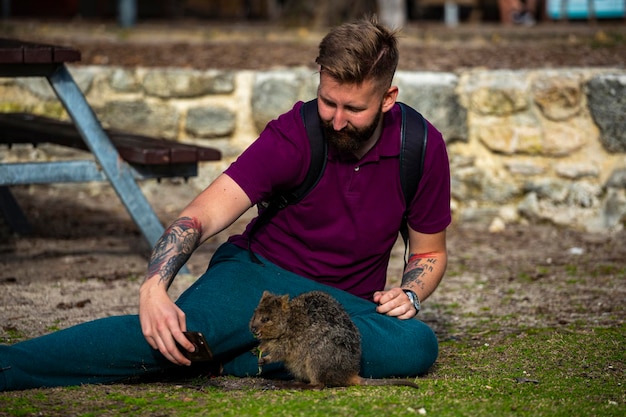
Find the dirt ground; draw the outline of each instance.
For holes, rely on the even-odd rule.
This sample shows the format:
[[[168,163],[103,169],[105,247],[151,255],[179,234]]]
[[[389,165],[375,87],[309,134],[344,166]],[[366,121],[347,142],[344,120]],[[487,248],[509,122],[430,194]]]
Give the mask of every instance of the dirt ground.
[[[626,233],[592,234],[545,225],[510,225],[502,233],[490,233],[472,225],[453,224],[449,231],[449,269],[439,290],[425,304],[422,319],[434,327],[441,338],[462,337],[467,329],[487,325],[494,318],[503,333],[526,327],[557,327],[571,324],[586,327],[623,325],[626,315]],[[33,225],[32,235],[16,237],[3,226],[0,243],[0,339],[7,342],[34,336],[94,318],[137,312],[137,294],[150,250],[110,188],[84,185],[16,186],[12,190]],[[277,62],[287,65],[309,65],[316,52],[316,36],[304,30],[291,32],[296,41],[267,28],[252,36],[251,28],[225,28],[171,27],[165,31],[152,24],[130,33],[106,26],[75,26],[83,31],[70,34],[57,24],[24,25],[3,28],[3,34],[75,45],[83,51],[83,64],[136,65],[174,65],[203,68],[270,68]],[[471,26],[452,31],[442,27],[413,27],[409,32],[413,37],[403,40],[401,68],[448,71],[464,67],[525,68],[568,66],[611,66],[623,68],[626,63],[626,24],[605,25],[560,25],[527,29]],[[143,189],[164,224],[169,223],[196,192],[182,181],[143,184]],[[228,233],[242,227],[245,218],[228,231],[206,243],[189,261],[191,275],[179,277],[170,291],[174,298],[205,268],[212,252]],[[390,270],[390,285],[399,278],[402,261],[402,247],[397,246]]]
[[[529,327],[545,328],[573,325],[589,328],[621,325],[626,318],[626,231],[612,234],[593,234],[545,225],[511,225],[500,233],[490,233],[471,225],[455,224],[450,227],[448,238],[450,256],[447,274],[437,292],[425,303],[421,318],[432,326],[441,338],[464,337],[467,330],[498,324],[500,332],[508,333]],[[104,187],[95,193],[92,187],[74,185],[16,187],[12,190],[32,223],[33,233],[28,236],[9,235],[5,228],[0,245],[0,340],[10,341],[14,338],[31,337],[98,317],[137,313],[137,295],[149,254],[149,248],[112,191]],[[164,225],[193,197],[193,191],[182,182],[143,187]],[[201,247],[188,264],[191,274],[178,277],[170,291],[174,298],[204,271],[213,250],[230,233],[241,229],[249,215]],[[403,245],[395,247],[389,274],[391,285],[399,279],[402,262]]]
[[[295,66],[314,66],[318,43],[325,32],[301,28],[286,28],[255,22],[229,22],[182,20],[167,23],[147,22],[129,30],[121,29],[111,22],[88,22],[84,21],[60,22],[26,21],[0,23],[0,35],[34,41],[62,44],[79,48],[82,53],[81,64],[135,66],[169,66],[205,69],[264,69]],[[611,66],[621,68],[626,67],[626,25],[623,20],[609,20],[592,24],[584,21],[560,22],[546,22],[533,27],[505,26],[493,23],[463,24],[452,29],[433,21],[410,22],[399,34],[400,70],[453,71],[463,68],[479,67],[493,69]]]
[[[604,28],[573,27],[568,31],[560,27],[539,29],[538,33],[518,32],[516,28],[502,29],[471,28],[450,32],[438,26],[430,29],[411,28],[401,37],[399,70],[454,71],[463,68],[481,67],[493,69],[508,69],[582,66],[591,67],[608,65],[622,67],[626,66],[626,28],[608,26]],[[246,32],[237,33],[238,39],[227,42],[228,32],[222,33],[214,42],[168,42],[155,47],[145,47],[146,43],[135,41],[125,42],[124,48],[119,48],[119,44],[100,40],[96,43],[88,42],[77,44],[83,52],[85,63],[104,63],[126,66],[140,65],[232,69],[265,69],[280,66],[305,66],[315,67],[314,60],[317,55],[317,47],[321,34],[306,31],[292,36],[265,34],[265,39],[253,36]]]

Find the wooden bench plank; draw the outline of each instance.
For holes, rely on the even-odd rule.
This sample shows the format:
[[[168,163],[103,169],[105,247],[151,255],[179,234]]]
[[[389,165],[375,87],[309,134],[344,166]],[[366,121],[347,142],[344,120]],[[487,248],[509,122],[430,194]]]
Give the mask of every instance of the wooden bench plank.
[[[203,161],[212,161],[221,159],[221,152],[217,149],[186,144],[166,139],[154,138],[108,129],[106,132],[123,159],[132,164],[153,165],[161,165],[195,163]],[[25,113],[0,113],[0,142],[9,145],[15,143],[51,143],[83,150],[89,150],[74,127],[71,123]]]
[[[41,44],[27,42],[11,39],[0,38],[0,63],[20,64],[27,63],[43,64],[46,63],[59,63],[80,61],[81,57],[80,51],[70,47]]]
[[[39,46],[37,47],[33,47],[23,48],[23,63],[49,63],[53,62],[53,48],[48,46]]]
[[[53,50],[53,62],[55,63],[76,62],[81,60],[81,54],[78,50],[68,47],[59,46],[55,46]]]
[[[146,143],[145,137],[121,132],[110,131],[110,135],[114,144],[124,159],[128,161],[142,161],[134,163],[153,164],[171,164],[192,162],[196,162],[202,160],[197,147],[163,139],[153,139],[148,143]],[[209,160],[213,160],[212,156]]]
[[[9,47],[6,45],[0,45],[0,63],[10,63],[23,62],[23,49],[17,49]]]

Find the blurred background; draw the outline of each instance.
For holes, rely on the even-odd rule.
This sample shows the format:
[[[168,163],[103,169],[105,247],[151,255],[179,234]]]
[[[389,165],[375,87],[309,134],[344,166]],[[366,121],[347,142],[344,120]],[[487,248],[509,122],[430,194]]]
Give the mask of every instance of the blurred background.
[[[167,20],[189,18],[270,22],[293,26],[327,27],[368,14],[376,13],[389,26],[400,27],[408,22],[423,21],[445,22],[448,26],[466,22],[491,22],[526,25],[557,20],[567,20],[625,19],[625,0],[620,0],[54,0],[2,0],[2,15],[4,19],[16,18],[117,19],[121,26],[133,26],[137,21],[154,20]]]

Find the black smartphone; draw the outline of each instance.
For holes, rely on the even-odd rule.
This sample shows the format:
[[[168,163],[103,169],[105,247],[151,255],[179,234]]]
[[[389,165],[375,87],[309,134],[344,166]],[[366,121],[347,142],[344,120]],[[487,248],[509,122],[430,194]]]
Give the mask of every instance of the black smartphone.
[[[183,333],[188,340],[195,346],[195,352],[189,352],[178,343],[177,342],[177,346],[182,354],[187,358],[193,362],[210,361],[213,357],[205,338],[201,332],[195,332],[189,331]]]

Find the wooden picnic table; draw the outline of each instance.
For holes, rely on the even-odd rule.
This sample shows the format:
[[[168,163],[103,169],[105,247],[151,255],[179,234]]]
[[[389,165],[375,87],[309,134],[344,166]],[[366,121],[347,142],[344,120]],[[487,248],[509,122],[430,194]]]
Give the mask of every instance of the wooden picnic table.
[[[0,114],[0,143],[10,146],[14,143],[38,143],[45,142],[87,150],[93,154],[93,159],[45,162],[0,163],[0,208],[5,216],[14,218],[14,225],[24,224],[25,219],[15,219],[21,212],[7,187],[18,184],[97,181],[108,181],[111,185],[150,245],[154,245],[165,230],[135,180],[141,179],[179,176],[188,177],[197,175],[197,164],[202,161],[220,160],[222,154],[216,149],[183,144],[177,142],[103,129],[99,121],[66,67],[66,63],[79,61],[81,57],[80,51],[71,47],[25,42],[18,40],[0,38],[0,77],[45,77],[72,119],[72,124],[29,114]]]

